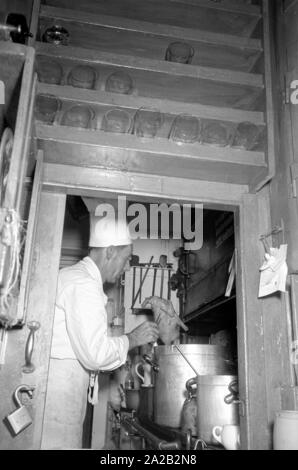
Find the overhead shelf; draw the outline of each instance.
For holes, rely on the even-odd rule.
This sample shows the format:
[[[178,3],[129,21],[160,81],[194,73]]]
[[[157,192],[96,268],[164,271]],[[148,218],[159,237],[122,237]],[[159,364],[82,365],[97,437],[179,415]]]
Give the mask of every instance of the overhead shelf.
[[[144,2],[133,2],[133,0],[105,0],[95,3],[89,0],[82,2],[66,0],[48,0],[44,3],[51,6],[74,10],[75,11],[86,12],[97,15],[110,15],[142,21],[155,22],[156,18],[163,24],[180,26],[181,25],[187,28],[196,28],[206,30],[235,34],[241,36],[250,36],[256,27],[261,17],[260,7],[253,5],[247,5],[234,3],[225,1],[217,2],[205,0],[195,1],[168,1],[152,0]]]
[[[80,129],[63,126],[51,126],[36,122],[36,129],[38,146],[45,151],[45,162],[86,167],[100,167],[120,170],[186,178],[194,178],[212,181],[219,181],[238,184],[247,184],[266,168],[264,153],[247,151],[203,145],[197,143],[180,145],[166,139],[141,139],[133,135],[111,133],[99,131]]]
[[[188,42],[194,49],[194,56],[191,64],[196,65],[225,68],[235,70],[250,72],[262,53],[262,42],[258,39],[252,39],[233,35],[232,30],[228,28],[226,34],[219,32],[216,28],[214,32],[200,30],[199,25],[195,24],[195,29],[185,28],[161,24],[105,15],[98,16],[91,14],[66,9],[47,7],[42,7],[39,26],[39,40],[47,28],[58,23],[67,29],[70,34],[69,45],[108,52],[134,56],[151,59],[164,60],[167,48],[170,43],[176,41]]]
[[[207,106],[164,99],[157,99],[140,96],[128,95],[106,92],[101,89],[93,90],[87,90],[65,85],[64,86],[38,83],[38,93],[54,96],[64,101],[78,102],[90,105],[100,105],[106,107],[120,107],[129,110],[136,110],[142,107],[151,107],[159,109],[161,113],[170,114],[190,114],[199,118],[220,120],[233,123],[247,122],[251,122],[259,126],[265,126],[264,113],[230,108],[222,108],[214,106]],[[102,84],[104,86],[104,79]]]
[[[109,74],[118,70],[124,70],[131,76],[135,83],[135,92],[140,96],[165,99],[221,107],[235,108],[247,110],[262,110],[262,97],[264,93],[264,81],[262,75],[239,72],[229,70],[178,64],[170,62],[138,58],[66,46],[57,47],[52,45],[40,43],[37,47],[37,55],[51,57],[62,65],[64,69],[64,83],[70,68],[80,63],[88,64],[97,69],[100,80],[105,80]]]

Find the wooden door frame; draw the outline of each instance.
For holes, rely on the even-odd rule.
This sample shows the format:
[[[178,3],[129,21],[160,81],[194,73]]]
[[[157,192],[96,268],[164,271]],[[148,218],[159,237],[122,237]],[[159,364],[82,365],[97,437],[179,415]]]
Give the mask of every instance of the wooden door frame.
[[[38,216],[36,245],[47,247],[47,262],[53,266],[50,279],[42,266],[35,275],[35,282],[30,289],[28,312],[28,319],[39,316],[41,323],[45,321],[48,326],[47,332],[43,332],[42,343],[38,347],[42,349],[41,375],[36,379],[40,399],[34,408],[39,419],[43,416],[51,338],[51,327],[53,318],[56,283],[59,265],[62,235],[57,233],[57,223],[51,225],[48,220],[46,237],[55,242],[50,247],[46,241],[39,238],[38,233],[45,235],[41,227],[48,204],[52,200],[52,206],[56,208],[53,216],[58,223],[59,230],[63,230],[64,213],[67,194],[97,197],[108,197],[110,193],[122,195],[133,196],[135,200],[153,199],[158,201],[203,203],[207,209],[232,210],[235,216],[235,235],[237,270],[236,286],[237,290],[237,314],[240,398],[243,402],[244,416],[240,417],[242,449],[269,449],[271,445],[272,431],[269,417],[278,407],[275,398],[280,396],[279,386],[274,388],[274,398],[269,394],[271,377],[265,371],[268,366],[266,343],[270,344],[270,338],[265,338],[264,322],[264,312],[266,308],[266,301],[258,300],[258,291],[259,269],[264,253],[259,239],[261,234],[270,231],[269,189],[264,189],[257,194],[248,194],[248,188],[219,183],[116,172],[108,170],[81,168],[76,170],[69,167],[61,174],[61,166],[44,163],[43,186]],[[39,448],[42,425],[36,420],[33,444],[33,448]],[[32,301],[36,296],[36,292],[41,297],[48,297],[48,303],[41,312]],[[285,356],[288,346],[283,344],[281,353]],[[281,305],[276,305],[273,310],[279,311]],[[47,292],[40,292],[40,284]],[[271,378],[274,384],[275,377]]]

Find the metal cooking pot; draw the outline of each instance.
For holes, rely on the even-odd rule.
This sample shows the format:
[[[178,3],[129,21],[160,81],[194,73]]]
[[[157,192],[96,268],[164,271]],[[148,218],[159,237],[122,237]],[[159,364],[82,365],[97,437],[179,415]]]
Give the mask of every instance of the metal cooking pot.
[[[197,427],[198,437],[208,444],[218,444],[212,435],[212,431],[215,426],[223,426],[229,424],[239,425],[239,413],[238,406],[239,402],[238,395],[238,385],[237,376],[233,375],[208,375],[204,376],[198,376],[188,381],[186,386],[189,391],[196,384],[197,406]]]
[[[181,427],[181,420],[182,410],[184,402],[187,397],[187,392],[185,388],[186,381],[193,377],[193,370],[177,350],[174,346],[157,346],[155,349],[155,361],[159,367],[159,371],[155,376],[154,403],[154,420],[157,424],[175,428]],[[187,345],[180,345],[180,349],[200,375],[226,374],[231,372],[228,351],[223,346],[200,344],[189,344]]]

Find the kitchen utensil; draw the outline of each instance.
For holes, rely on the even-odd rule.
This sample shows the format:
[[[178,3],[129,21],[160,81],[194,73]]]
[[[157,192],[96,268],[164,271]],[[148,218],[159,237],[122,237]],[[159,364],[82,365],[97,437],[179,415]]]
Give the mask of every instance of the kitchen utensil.
[[[181,144],[186,143],[193,143],[199,140],[200,125],[200,121],[195,117],[190,115],[182,114],[176,117],[172,125],[169,137],[169,139]]]
[[[132,295],[132,299],[136,298],[135,297],[135,289],[136,271],[136,266],[140,265],[139,264],[139,257],[136,255],[132,255],[130,262],[130,266],[133,267],[133,280]]]
[[[93,109],[87,106],[83,105],[75,105],[65,111],[61,121],[61,125],[82,128],[91,128],[91,120],[95,118],[95,113]]]
[[[214,439],[224,446],[226,450],[238,450],[240,446],[240,429],[239,425],[228,424],[223,426],[215,426],[212,431],[212,436],[213,434]]]
[[[54,122],[57,113],[61,107],[61,101],[53,95],[38,95],[36,99],[35,106],[35,115],[36,119],[50,125]]]
[[[89,66],[85,65],[78,65],[72,69],[69,74],[67,79],[67,83],[72,86],[75,87],[87,89],[94,89],[97,78],[97,73],[95,69]]]
[[[158,424],[172,427],[179,428],[181,424],[181,412],[186,396],[186,390],[185,385],[187,381],[193,377],[193,369],[181,356],[180,352],[173,346],[166,346],[163,345],[154,347],[154,361],[159,367],[159,372],[155,374],[154,407],[154,421]],[[179,347],[200,376],[208,374],[225,374],[227,370],[227,366],[224,360],[229,357],[226,349],[220,346],[212,346],[204,344],[192,344],[188,345],[180,345]],[[226,395],[230,394],[227,388]],[[214,426],[221,423],[215,423]]]
[[[138,137],[152,138],[155,137],[163,122],[163,117],[159,110],[154,108],[149,108],[141,107],[136,113],[134,119],[134,129],[133,133]]]
[[[126,73],[122,71],[118,71],[120,72],[114,72],[107,78],[105,86],[105,91],[109,92],[125,94],[130,94],[132,93],[134,88],[134,84],[132,78]]]
[[[37,61],[37,70],[38,80],[45,83],[58,85],[61,84],[63,73],[63,69],[61,65],[56,61],[48,57],[42,57],[38,56]]]
[[[129,113],[121,109],[116,108],[110,110],[106,112],[103,118],[101,127],[103,131],[109,132],[122,133],[128,133],[131,129],[131,125],[132,121]]]
[[[171,268],[168,268],[168,275],[167,290],[167,300],[170,300],[171,298],[171,290],[170,286],[171,272]]]
[[[274,450],[298,450],[298,411],[288,410],[277,411],[275,418],[273,433],[273,446]]]
[[[139,296],[141,290],[146,278],[152,263],[154,257],[153,255],[150,259],[149,263],[141,282],[140,283],[139,289],[136,295],[133,300],[131,309],[132,307],[132,310],[134,306],[136,301]]]
[[[139,293],[139,301],[141,304],[142,294],[142,284],[143,286],[142,280],[142,276],[143,270],[141,266],[140,267],[140,278]]]
[[[184,64],[190,64],[194,55],[194,48],[190,45],[184,42],[172,42],[168,47],[166,51],[165,58],[166,61],[176,62]]]
[[[158,269],[155,265],[154,268],[153,277],[152,292],[152,296],[156,295],[155,294],[156,279],[157,273],[157,269]]]
[[[42,37],[43,42],[45,42],[57,45],[68,45],[69,39],[69,32],[63,27],[59,25],[54,25],[51,27],[46,29]]]
[[[167,256],[165,255],[161,255],[159,259],[159,261],[161,269],[161,276],[160,293],[160,298],[163,298],[163,293],[164,275],[164,268],[166,268],[167,264]]]
[[[175,347],[182,356],[184,359],[189,365],[193,370],[198,377],[199,373],[197,371],[185,355],[179,347],[180,346],[175,345]]]

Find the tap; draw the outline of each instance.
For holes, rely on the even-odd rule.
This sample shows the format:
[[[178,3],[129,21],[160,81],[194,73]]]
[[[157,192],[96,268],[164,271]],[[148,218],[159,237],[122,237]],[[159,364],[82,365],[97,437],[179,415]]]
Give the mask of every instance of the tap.
[[[149,355],[145,354],[143,356],[144,361],[152,367],[152,368],[155,372],[159,372],[159,367],[156,363],[155,364],[152,360]]]

